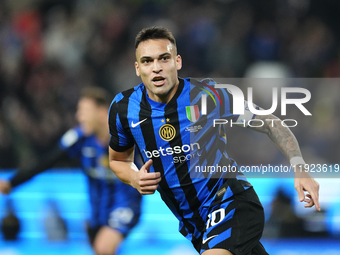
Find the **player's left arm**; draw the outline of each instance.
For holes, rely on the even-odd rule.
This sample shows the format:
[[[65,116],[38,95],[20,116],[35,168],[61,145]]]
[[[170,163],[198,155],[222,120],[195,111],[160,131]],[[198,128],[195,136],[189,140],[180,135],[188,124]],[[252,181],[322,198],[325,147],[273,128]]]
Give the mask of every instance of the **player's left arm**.
[[[294,165],[295,169],[295,188],[298,193],[300,202],[306,202],[305,207],[312,207],[314,204],[318,211],[320,211],[319,196],[319,185],[317,181],[306,171],[300,171],[306,167],[302,163],[302,156],[300,148],[297,139],[288,127],[283,126],[277,117],[273,115],[258,115],[253,119],[261,120],[264,124],[260,127],[248,127],[251,129],[259,132],[266,133],[273,142],[277,145],[280,150],[290,162]],[[293,163],[297,158],[297,165],[293,164]],[[310,193],[305,196],[304,191]]]

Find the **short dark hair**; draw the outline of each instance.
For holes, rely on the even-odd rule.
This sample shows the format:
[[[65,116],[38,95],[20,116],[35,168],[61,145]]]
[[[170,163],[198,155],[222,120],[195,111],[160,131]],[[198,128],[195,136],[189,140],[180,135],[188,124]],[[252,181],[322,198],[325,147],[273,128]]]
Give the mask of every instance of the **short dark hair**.
[[[103,106],[107,107],[110,106],[112,99],[108,91],[100,87],[86,87],[82,89],[80,94],[80,98],[88,98],[94,100],[95,104],[99,106]]]
[[[135,49],[137,49],[139,44],[144,41],[151,39],[165,39],[169,40],[176,48],[176,41],[173,35],[170,30],[164,27],[160,27],[154,26],[153,27],[145,28],[140,31],[137,35],[135,39]]]

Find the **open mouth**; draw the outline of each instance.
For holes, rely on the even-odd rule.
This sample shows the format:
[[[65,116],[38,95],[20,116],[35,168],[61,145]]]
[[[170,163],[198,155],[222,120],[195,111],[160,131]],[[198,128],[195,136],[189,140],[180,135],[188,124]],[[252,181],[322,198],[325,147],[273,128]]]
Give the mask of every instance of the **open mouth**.
[[[152,80],[153,84],[156,85],[163,85],[165,81],[165,78],[163,77],[154,77]]]

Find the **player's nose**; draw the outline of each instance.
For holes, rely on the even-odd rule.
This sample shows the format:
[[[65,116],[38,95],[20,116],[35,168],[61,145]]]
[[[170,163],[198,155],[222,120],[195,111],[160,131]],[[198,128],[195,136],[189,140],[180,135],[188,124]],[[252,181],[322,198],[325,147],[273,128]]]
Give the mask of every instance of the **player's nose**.
[[[160,62],[158,60],[154,60],[153,65],[153,72],[159,73],[162,69]]]

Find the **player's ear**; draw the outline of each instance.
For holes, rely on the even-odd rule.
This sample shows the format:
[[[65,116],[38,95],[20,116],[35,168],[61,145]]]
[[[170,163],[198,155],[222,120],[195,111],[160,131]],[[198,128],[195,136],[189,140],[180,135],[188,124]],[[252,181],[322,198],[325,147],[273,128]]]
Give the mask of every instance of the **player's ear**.
[[[140,76],[139,68],[138,63],[136,60],[135,65],[136,75],[139,76]]]
[[[180,70],[182,67],[182,59],[180,55],[177,55],[176,58],[176,66],[177,70]]]

